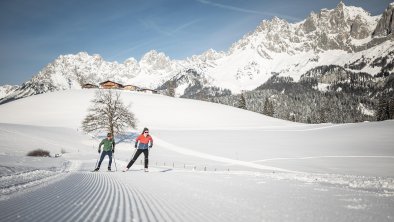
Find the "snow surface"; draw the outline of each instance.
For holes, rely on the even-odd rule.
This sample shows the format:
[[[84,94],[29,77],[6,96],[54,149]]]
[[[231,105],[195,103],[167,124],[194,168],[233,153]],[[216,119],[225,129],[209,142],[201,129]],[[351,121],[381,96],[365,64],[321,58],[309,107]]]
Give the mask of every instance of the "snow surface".
[[[97,146],[103,135],[92,136],[81,133],[80,124],[85,115],[96,90],[72,90],[38,95],[0,105],[0,195],[0,221],[392,221],[394,217],[394,152],[392,132],[394,127],[394,121],[336,125],[328,124],[313,125],[299,124],[276,119],[232,107],[206,102],[133,92],[120,91],[123,102],[132,104],[130,108],[138,119],[138,130],[129,130],[127,138],[117,138],[115,161],[111,167],[118,172],[105,172],[109,159],[104,160],[100,173],[90,172],[95,166],[98,157]],[[149,127],[154,140],[154,146],[150,153],[150,173],[143,173],[141,156],[128,172],[120,172],[131,158],[135,138],[144,126]],[[60,158],[34,158],[25,156],[27,152],[38,148],[49,150],[52,155],[66,151]]]

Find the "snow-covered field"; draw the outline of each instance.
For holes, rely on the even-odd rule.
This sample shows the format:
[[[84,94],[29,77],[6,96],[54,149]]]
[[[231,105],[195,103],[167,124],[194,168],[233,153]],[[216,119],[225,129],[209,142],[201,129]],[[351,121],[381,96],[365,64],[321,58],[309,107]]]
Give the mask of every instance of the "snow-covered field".
[[[94,95],[94,90],[71,90],[34,96],[0,105],[0,221],[394,221],[394,152],[393,121],[336,125],[329,124],[313,125],[298,124],[275,119],[244,110],[206,102],[132,92],[121,92],[121,98],[126,104],[131,103],[131,109],[138,119],[138,130],[128,132],[129,138],[122,140],[118,138],[115,155],[117,172],[105,172],[107,158],[103,163],[101,172],[92,173],[98,156],[97,147],[100,139],[83,133],[80,124]],[[150,128],[155,144],[150,153],[150,173],[143,173],[140,158],[129,172],[121,172],[133,153],[133,139],[145,125]],[[52,155],[67,152],[60,157],[36,158],[26,156],[27,152],[38,148],[49,150]]]

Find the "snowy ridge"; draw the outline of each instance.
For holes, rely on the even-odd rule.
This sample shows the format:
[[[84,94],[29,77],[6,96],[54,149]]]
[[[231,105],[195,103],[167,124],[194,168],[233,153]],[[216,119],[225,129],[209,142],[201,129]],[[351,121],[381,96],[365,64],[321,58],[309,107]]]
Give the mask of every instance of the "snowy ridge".
[[[0,86],[0,98],[3,98],[8,96],[18,88],[19,88],[18,86],[4,85],[2,86]]]
[[[393,59],[384,57],[394,49],[392,35],[394,27],[390,26],[390,16],[393,12],[394,7],[390,6],[382,15],[372,16],[362,8],[351,6],[347,6],[341,1],[335,9],[323,9],[318,13],[313,12],[303,21],[293,24],[276,17],[269,21],[265,20],[252,32],[247,34],[241,39],[232,45],[227,52],[220,52],[210,49],[200,55],[195,55],[183,60],[172,60],[163,53],[153,50],[145,54],[139,62],[134,58],[129,58],[122,63],[105,61],[100,55],[88,55],[85,51],[74,55],[62,55],[45,67],[29,81],[18,88],[13,89],[11,94],[4,94],[0,103],[37,94],[53,91],[73,89],[80,89],[83,84],[88,83],[97,84],[103,81],[110,80],[125,84],[130,84],[142,87],[156,89],[164,86],[167,82],[186,70],[195,70],[202,79],[187,84],[180,82],[177,86],[177,93],[187,92],[194,87],[218,87],[222,89],[229,89],[233,93],[239,93],[243,90],[252,90],[263,84],[274,74],[282,76],[290,76],[296,81],[309,70],[324,65],[342,65],[356,63],[362,56],[367,63],[361,71],[373,75],[380,73],[384,67],[378,67],[372,63],[376,58],[388,59],[388,65]],[[357,74],[361,70],[348,68]],[[392,67],[385,71],[392,72]]]

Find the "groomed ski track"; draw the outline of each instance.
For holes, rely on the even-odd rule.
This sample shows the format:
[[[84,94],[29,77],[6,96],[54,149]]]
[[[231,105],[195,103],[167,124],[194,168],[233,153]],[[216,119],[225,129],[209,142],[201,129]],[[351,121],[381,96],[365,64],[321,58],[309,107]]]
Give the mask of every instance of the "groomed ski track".
[[[394,215],[386,215],[393,203],[393,198],[389,196],[385,198],[378,194],[332,186],[323,187],[318,184],[305,183],[298,181],[278,180],[273,177],[262,174],[235,172],[207,172],[168,168],[151,167],[150,173],[143,172],[140,165],[133,166],[128,172],[106,172],[103,167],[100,172],[90,172],[94,161],[75,163],[68,173],[64,173],[52,182],[42,185],[37,188],[16,194],[8,199],[0,201],[1,216],[0,221],[131,221],[309,221],[314,221],[319,218],[323,221],[348,221],[352,220],[363,221],[377,220],[382,221],[389,221]],[[307,195],[308,201],[304,202]]]

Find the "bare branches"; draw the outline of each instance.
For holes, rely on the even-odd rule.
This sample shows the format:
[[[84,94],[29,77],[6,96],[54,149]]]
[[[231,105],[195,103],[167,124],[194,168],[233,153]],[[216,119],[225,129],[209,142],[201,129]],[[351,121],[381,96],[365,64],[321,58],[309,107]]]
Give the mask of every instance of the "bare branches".
[[[124,105],[120,98],[120,93],[116,92],[115,94],[112,90],[101,90],[96,92],[96,94],[92,101],[92,106],[88,110],[88,114],[85,118],[82,123],[82,127],[85,132],[91,132],[103,130],[112,133],[113,135],[121,133],[129,127],[136,128],[136,120],[134,114],[130,111],[130,107]]]

